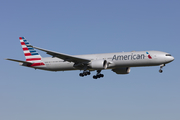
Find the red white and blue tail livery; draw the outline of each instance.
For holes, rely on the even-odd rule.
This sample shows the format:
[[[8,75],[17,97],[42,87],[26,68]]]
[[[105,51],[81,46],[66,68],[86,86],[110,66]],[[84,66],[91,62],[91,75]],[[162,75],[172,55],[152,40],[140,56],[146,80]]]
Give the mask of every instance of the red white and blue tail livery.
[[[42,58],[36,50],[32,47],[31,46],[29,42],[23,37],[19,37],[20,42],[25,56],[27,62],[29,62],[34,63],[29,66],[38,66],[45,65],[41,59],[42,59]]]
[[[91,71],[97,70],[97,74],[92,77],[95,79],[100,78],[104,76],[101,72],[103,70],[110,69],[117,74],[128,74],[130,71],[130,67],[154,66],[160,66],[160,68],[159,72],[162,73],[162,69],[165,65],[166,64],[172,62],[175,58],[168,53],[159,51],[139,51],[112,53],[97,54],[79,55],[70,55],[52,51],[33,46],[23,37],[19,37],[20,42],[26,59],[26,61],[19,60],[13,59],[5,59],[12,61],[19,62],[21,66],[31,67],[32,68],[51,71],[59,71],[78,70],[82,70],[84,71],[78,75],[82,77],[89,75],[90,75]],[[37,49],[43,51],[52,56],[53,57],[48,57],[42,58],[39,54],[35,49]]]

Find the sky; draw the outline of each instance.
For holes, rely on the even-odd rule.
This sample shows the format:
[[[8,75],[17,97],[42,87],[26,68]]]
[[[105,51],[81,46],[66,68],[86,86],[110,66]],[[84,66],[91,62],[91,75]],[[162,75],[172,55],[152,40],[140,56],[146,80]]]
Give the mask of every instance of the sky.
[[[179,60],[180,42],[180,18],[179,14],[180,10],[180,0],[152,0],[148,1],[142,0],[89,0],[0,0],[0,48],[1,52],[0,61],[1,66],[0,69],[0,119],[3,120],[88,120],[121,120],[119,119],[128,120],[180,120],[180,79],[179,68],[180,64]],[[25,37],[32,45],[51,50],[72,55],[102,53],[156,50],[167,52],[171,54],[175,57],[174,61],[168,64],[163,68],[164,72],[159,74],[159,66],[151,67],[143,67],[131,68],[130,74],[126,75],[118,75],[110,70],[103,70],[104,78],[95,80],[91,78],[96,73],[92,72],[90,76],[83,77],[79,77],[80,71],[54,72],[35,70],[31,68],[21,67],[18,63],[5,60],[5,58],[9,58],[21,60],[25,60],[19,40],[20,35]],[[38,51],[42,57],[51,57],[44,52]]]

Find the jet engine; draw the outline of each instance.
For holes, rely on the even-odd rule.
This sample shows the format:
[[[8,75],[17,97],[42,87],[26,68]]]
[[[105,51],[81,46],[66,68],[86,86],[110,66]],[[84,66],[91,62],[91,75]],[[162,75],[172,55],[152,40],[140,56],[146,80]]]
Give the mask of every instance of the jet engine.
[[[117,74],[129,74],[130,72],[130,67],[127,67],[123,68],[116,68],[111,70]]]
[[[108,62],[105,60],[94,60],[92,61],[91,62],[89,66],[93,69],[96,70],[99,70],[106,69],[108,65]]]

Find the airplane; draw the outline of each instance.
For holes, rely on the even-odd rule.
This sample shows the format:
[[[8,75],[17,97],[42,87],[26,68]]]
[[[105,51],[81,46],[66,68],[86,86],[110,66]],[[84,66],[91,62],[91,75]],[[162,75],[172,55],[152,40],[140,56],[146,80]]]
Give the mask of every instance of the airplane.
[[[105,76],[100,72],[103,70],[110,69],[117,74],[129,74],[130,72],[130,67],[135,67],[156,66],[160,66],[159,72],[161,73],[163,72],[162,68],[168,63],[172,62],[175,58],[170,54],[165,52],[157,51],[135,51],[129,52],[109,53],[99,54],[77,55],[70,55],[62,53],[52,51],[37,47],[33,46],[23,37],[19,37],[20,42],[26,59],[26,61],[19,60],[13,59],[5,59],[12,61],[19,62],[19,65],[36,69],[38,69],[50,71],[62,71],[77,70],[84,71],[79,74],[79,76],[83,77],[91,74],[91,71],[97,71],[96,75],[93,76],[94,79],[100,78]],[[40,54],[34,49],[37,49],[43,51],[52,56],[53,57],[46,57],[44,58],[40,56]]]

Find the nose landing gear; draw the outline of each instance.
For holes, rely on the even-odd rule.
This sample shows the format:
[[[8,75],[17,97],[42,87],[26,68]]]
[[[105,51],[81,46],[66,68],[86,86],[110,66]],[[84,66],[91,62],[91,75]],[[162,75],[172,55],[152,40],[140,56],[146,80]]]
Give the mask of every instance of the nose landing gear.
[[[161,69],[158,71],[161,73],[164,71]]]
[[[160,65],[160,69],[159,72],[162,73],[163,72],[162,68],[166,65],[165,64],[161,64],[163,65]]]

